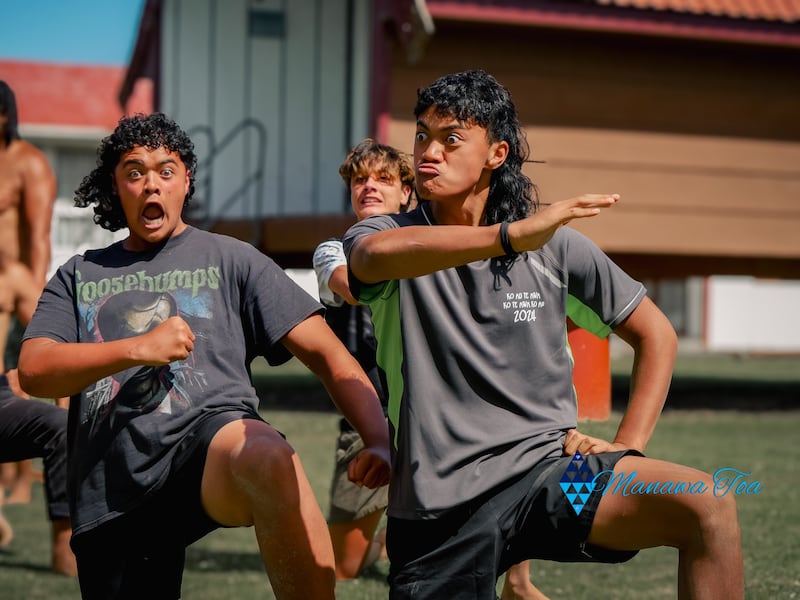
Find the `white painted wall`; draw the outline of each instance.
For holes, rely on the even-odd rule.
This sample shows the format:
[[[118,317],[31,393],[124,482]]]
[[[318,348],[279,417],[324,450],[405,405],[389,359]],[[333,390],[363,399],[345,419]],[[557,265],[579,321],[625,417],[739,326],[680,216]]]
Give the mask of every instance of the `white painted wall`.
[[[709,350],[716,351],[751,352],[800,352],[800,280],[765,280],[752,277],[715,276],[708,278],[706,286],[706,345]]]
[[[350,146],[363,137],[368,95],[369,27],[362,27],[369,14],[369,0],[166,0],[163,5],[161,108],[191,134],[199,156],[197,203],[226,218],[238,219],[258,216],[342,213],[346,208],[338,167]],[[252,34],[249,27],[251,13],[283,16],[283,35]],[[248,125],[206,165],[211,150],[244,123]],[[257,184],[246,187],[246,181],[260,174]],[[356,106],[364,115],[352,114]],[[233,195],[239,199],[226,205]],[[351,138],[360,131],[358,140]]]

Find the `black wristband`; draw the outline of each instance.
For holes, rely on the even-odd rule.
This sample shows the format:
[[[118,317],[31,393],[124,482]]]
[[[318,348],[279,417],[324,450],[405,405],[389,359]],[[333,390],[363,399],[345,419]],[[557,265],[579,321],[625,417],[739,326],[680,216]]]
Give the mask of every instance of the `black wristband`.
[[[506,255],[513,255],[517,254],[511,244],[508,233],[509,222],[505,221],[501,223],[500,228],[499,236],[501,245]]]

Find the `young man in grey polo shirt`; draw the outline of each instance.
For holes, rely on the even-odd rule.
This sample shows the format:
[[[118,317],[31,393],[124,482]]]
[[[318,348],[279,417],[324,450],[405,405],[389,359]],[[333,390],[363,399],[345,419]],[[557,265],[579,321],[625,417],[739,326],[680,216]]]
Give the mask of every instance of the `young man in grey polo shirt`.
[[[371,307],[378,341],[378,363],[387,373],[393,454],[388,531],[391,598],[495,598],[496,578],[510,565],[529,558],[575,561],[619,562],[648,547],[667,545],[679,549],[679,594],[687,598],[742,598],[743,594],[741,543],[735,503],[731,496],[714,497],[711,476],[698,470],[642,456],[666,398],[676,351],[675,331],[638,282],[630,278],[584,236],[564,225],[573,219],[592,217],[619,201],[617,195],[591,194],[538,209],[534,187],[521,168],[529,153],[510,93],[482,70],[444,76],[418,93],[414,164],[419,208],[406,214],[371,217],[354,225],[343,238],[355,297]],[[566,312],[577,324],[602,336],[613,331],[636,350],[629,405],[612,442],[591,437],[577,431],[577,409],[565,323]],[[641,483],[690,482],[701,494],[640,494],[602,493],[611,475],[632,472]],[[578,484],[576,491],[560,485],[570,474]]]

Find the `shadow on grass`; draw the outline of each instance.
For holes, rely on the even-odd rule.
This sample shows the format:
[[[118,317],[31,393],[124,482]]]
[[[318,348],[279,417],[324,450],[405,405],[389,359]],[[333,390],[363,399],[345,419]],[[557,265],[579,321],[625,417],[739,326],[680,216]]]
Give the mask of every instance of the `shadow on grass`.
[[[251,571],[263,574],[264,568],[258,552],[237,552],[201,549],[189,547],[186,554],[185,570],[194,572],[213,573],[219,573],[235,571]],[[388,572],[388,563],[379,561],[364,570],[359,579],[385,583]]]
[[[15,559],[15,552],[6,548],[0,548],[0,565],[4,569],[15,569],[21,571],[30,571],[34,573],[44,573],[53,574],[49,566],[38,563],[29,562],[20,558]]]
[[[198,572],[207,572],[251,571],[263,573],[264,569],[260,556],[257,552],[250,551],[244,552],[234,552],[196,548],[189,547],[186,553],[185,569]]]
[[[703,409],[748,411],[789,410],[800,408],[800,381],[765,381],[728,379],[716,377],[690,376],[679,376],[675,375],[672,381],[665,409]],[[612,409],[623,411],[627,403],[630,381],[630,376],[614,375],[612,379]]]
[[[386,585],[389,568],[389,563],[386,561],[379,561],[365,568],[358,578],[358,579],[372,581],[384,584]]]
[[[674,375],[665,408],[759,411],[768,410],[788,410],[800,408],[800,381],[777,381],[684,375]],[[269,409],[316,411],[327,412],[335,410],[324,388],[313,375],[297,374],[277,377],[254,376],[254,385],[261,401],[262,408]],[[630,381],[630,376],[614,374],[611,381],[612,393],[612,409],[623,411],[627,403]]]

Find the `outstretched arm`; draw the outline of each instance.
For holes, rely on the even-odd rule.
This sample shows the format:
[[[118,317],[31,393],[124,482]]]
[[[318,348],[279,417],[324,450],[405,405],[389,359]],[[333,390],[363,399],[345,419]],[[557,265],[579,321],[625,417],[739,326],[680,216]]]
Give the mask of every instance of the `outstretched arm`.
[[[443,225],[435,227],[412,226],[378,232],[358,240],[350,253],[349,264],[355,276],[364,283],[375,283],[386,280],[412,278],[475,261],[503,255],[504,251],[500,239],[500,224],[483,227],[476,227],[465,225]],[[575,198],[555,203],[529,217],[510,224],[508,229],[509,239],[514,250],[520,252],[538,249],[551,239],[557,229],[575,219],[595,216],[604,208],[612,206],[620,198],[616,195],[588,194]]]
[[[338,409],[357,431],[364,441],[365,448],[354,460],[349,471],[351,480],[358,484],[373,488],[389,483],[389,436],[387,424],[376,392],[364,371],[320,316],[315,314],[294,327],[282,340],[286,347],[319,377]]]
[[[649,298],[645,297],[627,319],[613,331],[634,349],[634,360],[631,377],[629,401],[613,443],[587,436],[575,430],[570,431],[565,442],[565,454],[574,454],[577,450],[585,454],[626,449],[644,450],[654,431],[668,392],[677,351],[677,336],[668,319]]]
[[[194,335],[186,322],[181,317],[171,317],[148,332],[134,337],[101,343],[65,343],[42,337],[25,340],[22,345],[18,367],[20,384],[25,391],[32,395],[47,398],[58,398],[76,394],[98,380],[128,368],[145,365],[156,366],[166,365],[176,360],[186,359],[194,347]]]

